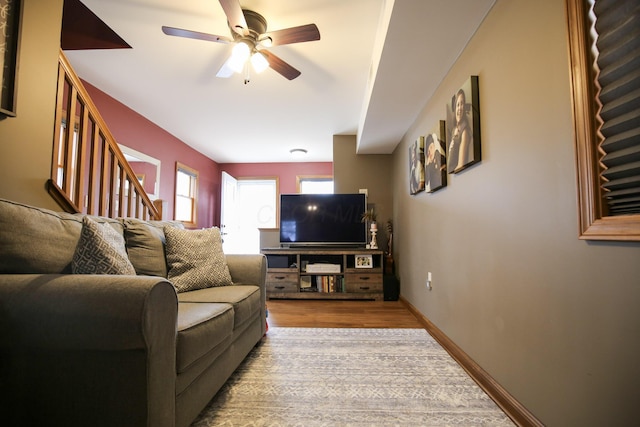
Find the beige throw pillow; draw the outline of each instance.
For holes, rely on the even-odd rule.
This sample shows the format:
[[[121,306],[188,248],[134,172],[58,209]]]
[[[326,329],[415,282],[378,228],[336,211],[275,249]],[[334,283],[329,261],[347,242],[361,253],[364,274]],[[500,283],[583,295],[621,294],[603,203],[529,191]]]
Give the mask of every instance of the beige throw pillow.
[[[182,292],[211,287],[233,285],[222,247],[221,233],[217,227],[200,230],[184,230],[165,226],[163,230],[165,235],[166,245],[165,249],[168,269],[168,280],[172,282],[178,292]]]
[[[82,220],[82,227],[81,234],[72,261],[72,272],[75,274],[103,274],[126,275],[136,275],[135,270],[128,258],[125,247],[124,238],[107,223],[100,224],[86,216]]]

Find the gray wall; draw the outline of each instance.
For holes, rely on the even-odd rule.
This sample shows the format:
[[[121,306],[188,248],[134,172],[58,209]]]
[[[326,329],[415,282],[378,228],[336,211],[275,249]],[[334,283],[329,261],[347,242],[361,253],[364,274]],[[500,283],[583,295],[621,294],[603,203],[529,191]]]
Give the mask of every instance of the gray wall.
[[[334,193],[358,193],[360,189],[367,189],[369,208],[373,207],[377,215],[378,229],[379,229],[377,241],[380,249],[387,250],[387,244],[388,236],[386,230],[386,222],[392,218],[393,208],[393,199],[392,195],[393,185],[393,157],[389,155],[356,155],[356,136],[334,135],[333,140],[334,174]]]
[[[640,387],[640,243],[590,242],[578,240],[575,157],[572,125],[565,3],[561,0],[499,0],[394,153],[394,195],[395,249],[402,294],[542,421],[549,426],[570,426],[637,425],[637,391]],[[445,119],[445,104],[470,75],[479,75],[483,162],[458,175],[449,175],[449,186],[433,194],[409,195],[407,151],[410,143],[433,127],[437,120]],[[433,291],[426,290],[425,281],[429,270],[433,275]]]
[[[24,1],[19,62],[17,102],[17,116],[0,119],[0,197],[47,208],[60,209],[45,190],[45,181],[50,178],[56,95],[58,56],[59,50],[63,0],[33,1]]]

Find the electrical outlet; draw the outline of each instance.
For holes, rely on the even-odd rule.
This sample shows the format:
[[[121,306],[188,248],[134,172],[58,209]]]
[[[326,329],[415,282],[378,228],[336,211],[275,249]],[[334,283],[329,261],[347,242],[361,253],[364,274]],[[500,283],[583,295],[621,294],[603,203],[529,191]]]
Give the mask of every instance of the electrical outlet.
[[[427,289],[430,291],[432,290],[432,273],[430,272],[428,272],[426,284]]]

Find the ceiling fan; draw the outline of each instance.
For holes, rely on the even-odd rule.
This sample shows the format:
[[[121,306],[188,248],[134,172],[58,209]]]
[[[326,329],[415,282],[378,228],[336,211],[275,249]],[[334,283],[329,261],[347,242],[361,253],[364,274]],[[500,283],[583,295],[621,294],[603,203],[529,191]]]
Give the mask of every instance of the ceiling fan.
[[[245,78],[245,85],[249,80],[249,74],[248,61],[252,64],[253,68],[258,72],[270,67],[289,80],[293,80],[301,74],[301,72],[266,49],[273,46],[319,40],[321,36],[315,23],[274,31],[267,32],[267,22],[263,16],[251,10],[242,9],[238,0],[219,0],[227,18],[232,37],[227,37],[167,26],[162,26],[162,31],[168,35],[228,44],[235,43],[232,53],[217,73],[217,77],[228,78],[235,72],[239,73],[245,70],[247,74]]]

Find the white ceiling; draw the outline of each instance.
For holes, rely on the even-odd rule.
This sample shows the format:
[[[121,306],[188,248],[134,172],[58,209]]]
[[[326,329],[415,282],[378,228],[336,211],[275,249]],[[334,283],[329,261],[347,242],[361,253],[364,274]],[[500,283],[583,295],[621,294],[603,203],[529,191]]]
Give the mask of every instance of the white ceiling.
[[[393,151],[493,5],[495,0],[241,0],[242,7],[262,14],[267,19],[269,31],[312,23],[318,26],[322,40],[269,48],[272,52],[303,73],[291,82],[269,68],[260,75],[252,75],[250,83],[245,86],[243,75],[237,74],[228,79],[216,78],[216,73],[230,53],[230,45],[168,36],[162,33],[161,26],[165,25],[225,36],[231,36],[219,0],[81,0],[130,45],[133,49],[69,51],[65,52],[79,76],[129,107],[218,163],[284,162],[293,161],[332,161],[333,135],[358,135],[358,153],[387,154]],[[309,154],[303,159],[293,159],[288,151],[293,148],[305,148]]]

